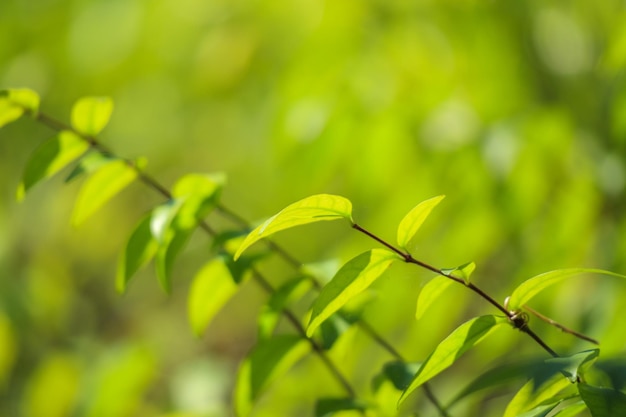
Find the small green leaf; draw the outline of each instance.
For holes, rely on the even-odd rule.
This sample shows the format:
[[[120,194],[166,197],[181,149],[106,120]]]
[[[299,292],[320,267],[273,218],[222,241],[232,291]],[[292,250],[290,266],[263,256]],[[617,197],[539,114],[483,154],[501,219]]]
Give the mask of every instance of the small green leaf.
[[[387,363],[383,367],[383,374],[394,386],[398,390],[403,391],[408,387],[422,365],[422,362],[407,363],[400,361],[392,361]]]
[[[78,136],[69,131],[63,131],[52,138],[42,143],[33,153],[27,163],[23,178],[17,192],[17,199],[22,201],[26,192],[40,180],[48,178],[57,173],[83,154],[89,148],[89,144]]]
[[[447,269],[441,269],[445,276],[454,276],[463,279],[466,284],[470,284],[470,277],[477,265],[473,262],[469,262],[455,268]]]
[[[560,372],[573,383],[577,382],[580,376],[584,375],[585,371],[595,362],[599,355],[599,349],[593,349],[580,352],[570,356],[564,357],[552,358],[545,360],[546,364],[558,367]]]
[[[400,259],[398,255],[388,250],[382,249],[373,249],[355,257],[343,266],[328,284],[324,286],[312,307],[312,315],[307,330],[307,334],[310,338],[318,326],[332,314],[338,310],[352,298],[370,286],[391,264],[395,260]]]
[[[297,226],[320,221],[329,221],[343,218],[349,220],[352,224],[352,203],[344,197],[326,194],[321,194],[306,198],[290,205],[278,213],[250,232],[239,248],[234,258],[237,260],[245,250],[259,240],[280,231]]]
[[[626,278],[626,276],[605,270],[586,268],[572,268],[570,269],[563,269],[547,272],[536,276],[527,280],[517,287],[509,298],[507,308],[511,311],[517,311],[532,298],[537,294],[548,287],[557,283],[567,278],[584,273],[590,273]]]
[[[352,398],[322,398],[317,400],[315,407],[315,417],[332,417],[336,412],[353,410],[362,411],[367,410],[368,406],[365,402]]]
[[[276,289],[264,306],[257,319],[259,338],[263,339],[267,339],[271,337],[278,322],[282,314],[282,310],[291,303],[301,298],[310,290],[312,285],[311,280],[304,277],[299,277],[289,281]]]
[[[39,96],[33,91],[29,89],[10,89],[6,90],[0,91],[0,128],[5,125],[18,119],[26,112],[36,116],[38,112],[40,101]]]
[[[175,260],[182,251],[194,230],[192,229],[184,229],[176,227],[175,222],[172,222],[162,243],[160,243],[155,256],[155,266],[158,279],[164,291],[169,294],[171,291],[171,274]]]
[[[258,343],[253,350],[242,363],[239,370],[235,387],[234,400],[236,415],[242,417],[249,415],[255,401],[266,387],[273,381],[285,373],[299,360],[310,351],[310,343],[305,339],[292,335],[279,335]]]
[[[190,288],[188,300],[188,314],[190,323],[194,333],[198,336],[202,334],[217,313],[236,292],[238,287],[234,281],[223,257],[217,257],[208,262],[196,275]]]
[[[113,111],[113,101],[108,97],[86,97],[78,100],[72,109],[71,118],[72,127],[81,134],[89,136],[94,136],[99,134],[107,124]]]
[[[397,241],[399,246],[403,249],[407,250],[408,245],[433,209],[445,196],[441,195],[424,201],[420,203],[409,212],[402,220],[399,225],[397,233]]]
[[[191,229],[196,227],[199,221],[207,215],[209,211],[213,209],[217,202],[226,177],[222,174],[189,174],[179,179],[173,188],[172,193],[173,197],[184,202],[176,216],[177,227],[184,229]]]
[[[491,315],[487,315],[474,318],[466,322],[453,331],[448,337],[442,341],[428,357],[420,368],[409,386],[402,394],[399,401],[399,405],[416,389],[429,380],[453,364],[461,355],[481,341],[495,330],[499,326],[508,322],[506,318]]]
[[[83,175],[92,173],[104,165],[116,159],[115,157],[108,155],[104,154],[99,151],[92,151],[82,157],[79,162],[70,173],[65,180],[66,184],[78,178]]]
[[[117,290],[121,293],[125,292],[129,281],[136,272],[150,261],[154,256],[159,245],[153,236],[150,229],[151,215],[146,215],[138,224],[129,238],[124,251],[119,258],[116,282]]]
[[[424,285],[418,296],[416,315],[416,319],[420,319],[428,308],[438,299],[441,295],[454,281],[446,277],[439,275],[432,279]]]
[[[626,417],[626,394],[610,388],[598,387],[582,383],[577,386],[583,400],[589,409],[593,417]]]
[[[109,163],[104,165],[85,181],[79,193],[74,209],[72,217],[72,224],[76,225],[80,224],[104,204],[135,180],[137,176],[137,171],[122,160],[114,160]]]
[[[560,374],[554,374],[551,368],[547,373],[539,378],[532,378],[518,391],[508,404],[503,417],[515,417],[538,406],[543,404],[544,401],[548,401],[565,389],[573,386],[570,382]]]

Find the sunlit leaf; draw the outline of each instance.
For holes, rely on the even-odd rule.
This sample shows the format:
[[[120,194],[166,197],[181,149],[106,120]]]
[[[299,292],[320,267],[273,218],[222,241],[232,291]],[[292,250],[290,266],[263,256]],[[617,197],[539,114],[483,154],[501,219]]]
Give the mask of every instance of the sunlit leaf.
[[[98,135],[104,128],[107,124],[113,111],[113,101],[108,97],[85,97],[78,100],[72,109],[71,116],[71,122],[74,129],[83,135],[92,136]]]
[[[532,378],[521,388],[511,400],[505,410],[503,417],[516,417],[520,414],[530,410],[540,405],[544,402],[553,398],[562,391],[567,388],[572,386],[568,379],[559,374],[552,374],[549,377],[540,379]]]
[[[6,90],[0,91],[0,128],[5,125],[18,119],[26,112],[32,114],[37,114],[40,102],[39,96],[33,91],[29,89],[10,89]]]
[[[547,272],[536,276],[525,281],[514,290],[508,300],[508,309],[512,311],[517,311],[532,298],[537,294],[548,287],[573,276],[585,273],[591,273],[612,276],[622,278],[626,278],[626,276],[605,270],[585,268],[573,268],[569,269],[563,269]]]
[[[626,394],[616,390],[609,388],[593,386],[581,382],[578,386],[578,390],[583,400],[589,409],[593,417],[626,417]]]
[[[259,240],[280,231],[297,226],[320,221],[329,221],[343,218],[349,220],[352,224],[352,203],[344,197],[326,194],[321,194],[306,198],[290,205],[269,219],[249,233],[235,255],[235,260],[237,260],[245,250]]]
[[[151,260],[157,251],[158,243],[150,231],[151,215],[147,215],[141,220],[132,233],[128,240],[124,251],[119,258],[116,285],[118,291],[124,293],[126,290],[128,283],[134,274]]]
[[[364,411],[369,407],[365,402],[352,398],[322,398],[317,400],[315,407],[315,417],[332,417],[336,412],[352,410]]]
[[[294,335],[279,335],[258,343],[253,350],[242,363],[239,370],[235,387],[234,400],[236,415],[243,417],[249,414],[255,401],[266,387],[273,381],[285,373],[300,359],[310,351],[310,343],[306,340]]]
[[[81,158],[79,162],[70,173],[64,182],[70,182],[78,178],[83,175],[92,173],[104,165],[110,162],[115,159],[117,159],[112,156],[103,154],[102,152],[96,151],[92,151]]]
[[[546,417],[561,403],[561,399],[557,401],[549,404],[540,405],[530,410],[518,415],[517,417]]]
[[[397,242],[400,247],[406,250],[409,243],[414,237],[421,226],[433,209],[445,196],[441,195],[424,201],[420,203],[409,212],[402,220],[399,225],[397,232]]]
[[[99,168],[91,177],[87,178],[80,191],[75,205],[72,217],[72,224],[78,225],[91,215],[104,204],[135,180],[137,176],[136,170],[130,166],[125,161],[119,160],[115,160]]]
[[[444,276],[437,276],[424,285],[418,296],[416,314],[416,319],[420,319],[428,308],[429,308],[454,281]]]
[[[462,279],[466,284],[470,284],[470,277],[476,268],[476,264],[473,262],[469,262],[455,268],[447,269],[442,269],[442,272],[447,276],[454,276]]]
[[[44,142],[33,152],[26,166],[22,181],[17,192],[18,201],[24,198],[26,192],[39,181],[43,179],[48,178],[60,171],[77,158],[81,156],[89,147],[88,143],[73,133],[68,131],[63,131],[52,138]]]
[[[453,331],[450,335],[440,343],[424,362],[411,382],[409,386],[402,394],[399,401],[399,405],[416,389],[429,380],[453,364],[461,355],[481,341],[501,325],[507,323],[507,318],[489,315],[474,318],[466,322]]]
[[[556,417],[575,417],[580,415],[584,411],[588,409],[584,401],[580,400],[564,406],[553,416]]]
[[[232,296],[236,293],[238,286],[234,281],[229,269],[226,264],[223,257],[217,257],[205,264],[195,277],[189,291],[188,304],[188,315],[190,323],[194,333],[199,336],[203,333],[213,318]]]
[[[324,286],[312,307],[311,317],[306,333],[310,337],[321,323],[338,310],[352,298],[370,286],[391,264],[395,260],[400,259],[398,255],[388,250],[382,249],[373,249],[355,257],[342,267],[328,284]]]
[[[259,338],[263,339],[270,338],[282,314],[282,310],[291,303],[299,299],[303,296],[310,290],[312,285],[311,280],[304,277],[300,277],[287,282],[275,290],[257,317]]]
[[[188,174],[179,179],[173,188],[172,194],[174,198],[183,201],[182,205],[176,216],[177,227],[184,229],[193,229],[198,223],[198,221],[205,217],[210,210],[214,208],[217,202],[226,177],[222,174]]]

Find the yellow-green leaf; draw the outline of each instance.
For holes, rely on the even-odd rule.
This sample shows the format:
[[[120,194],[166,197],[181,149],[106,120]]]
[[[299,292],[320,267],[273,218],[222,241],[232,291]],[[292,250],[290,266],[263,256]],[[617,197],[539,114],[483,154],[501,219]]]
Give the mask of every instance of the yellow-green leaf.
[[[158,245],[150,230],[151,219],[151,215],[146,215],[139,223],[129,238],[124,251],[121,255],[119,260],[116,283],[117,290],[122,293],[126,291],[127,285],[131,278],[139,269],[147,264],[153,257],[157,251]]]
[[[354,297],[370,286],[391,264],[395,260],[401,259],[397,254],[385,249],[374,249],[363,253],[352,259],[341,268],[329,283],[324,286],[319,295],[313,304],[311,316],[307,330],[307,334],[310,338],[320,324]]]
[[[219,196],[225,181],[225,176],[222,174],[189,174],[179,179],[173,188],[172,193],[173,197],[184,202],[176,215],[177,227],[184,229],[191,229],[197,226],[198,222],[207,215],[210,210],[214,208],[218,201]]]
[[[470,277],[473,272],[476,268],[476,264],[473,262],[469,262],[455,268],[447,269],[442,269],[443,274],[447,276],[454,276],[463,279],[466,284],[470,284]]]
[[[193,331],[198,337],[202,334],[213,318],[224,305],[236,292],[238,287],[234,280],[228,267],[223,257],[217,257],[206,263],[203,267],[196,275],[190,288],[188,299],[188,316]]]
[[[87,178],[80,191],[75,205],[72,217],[72,224],[79,225],[105,203],[135,180],[137,176],[137,171],[122,160],[114,160],[99,168],[91,177]]]
[[[606,270],[586,268],[573,268],[569,269],[563,269],[547,272],[536,276],[525,281],[515,289],[508,299],[507,308],[512,311],[517,311],[533,297],[540,292],[548,287],[573,276],[585,273],[591,273],[612,276],[622,278],[626,278],[626,276]]]
[[[62,131],[52,138],[42,143],[33,153],[27,163],[21,184],[18,188],[17,195],[18,200],[23,199],[27,191],[39,181],[50,177],[64,168],[88,150],[89,144],[71,131]]]
[[[0,92],[0,128],[5,125],[18,119],[26,112],[34,115],[37,114],[39,108],[40,100],[39,96],[33,91],[29,89],[8,89]]]
[[[418,371],[408,387],[402,394],[399,401],[399,405],[415,390],[423,384],[453,364],[461,355],[481,341],[490,334],[498,327],[508,322],[507,318],[489,315],[474,318],[466,322],[453,331],[450,335],[440,343],[424,362]]]
[[[397,242],[400,247],[406,250],[409,243],[413,238],[425,220],[434,208],[445,196],[441,195],[424,201],[420,203],[409,212],[402,220],[399,225],[397,232]]]
[[[108,97],[86,97],[78,100],[72,109],[71,118],[72,127],[80,133],[89,136],[94,136],[100,133],[108,123],[113,110],[113,101]]]
[[[416,315],[416,319],[420,319],[428,308],[436,301],[439,297],[454,281],[448,278],[439,275],[432,279],[423,287],[418,296]]]
[[[297,226],[320,221],[329,221],[343,218],[352,222],[352,205],[350,201],[343,197],[334,195],[324,194],[319,194],[306,198],[290,205],[278,213],[250,232],[239,248],[235,256],[236,261],[246,249],[259,240],[280,231]]]
[[[559,374],[548,374],[553,375],[545,380],[540,380],[536,378],[531,379],[516,393],[507,406],[502,417],[516,417],[521,414],[534,408],[546,401],[554,397],[568,387],[572,386],[568,379]]]

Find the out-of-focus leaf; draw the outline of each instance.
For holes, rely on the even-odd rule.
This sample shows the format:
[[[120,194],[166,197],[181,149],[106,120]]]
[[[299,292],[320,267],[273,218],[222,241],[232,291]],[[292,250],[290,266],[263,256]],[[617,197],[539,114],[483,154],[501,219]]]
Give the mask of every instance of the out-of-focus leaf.
[[[343,197],[334,195],[323,194],[308,197],[288,206],[278,213],[250,232],[239,248],[234,258],[237,260],[245,250],[259,240],[280,231],[288,229],[297,226],[320,221],[329,221],[343,218],[349,220],[352,224],[352,205],[350,201]]]
[[[450,335],[440,343],[424,362],[420,368],[409,386],[402,394],[399,401],[399,405],[417,388],[453,364],[461,355],[481,341],[501,325],[507,323],[507,318],[489,315],[474,318],[466,322],[453,331]]]
[[[566,357],[551,358],[546,360],[547,365],[557,366],[560,372],[569,379],[572,383],[577,382],[579,376],[583,375],[586,369],[588,369],[599,356],[599,349],[593,349],[576,353],[576,354]]]
[[[395,260],[400,259],[399,255],[384,249],[373,249],[355,257],[343,266],[329,283],[323,287],[319,295],[313,304],[311,317],[306,333],[310,337],[321,323],[338,310],[352,298],[370,286],[391,264]]]
[[[402,361],[392,361],[387,363],[383,366],[382,375],[391,382],[397,390],[404,391],[409,385],[422,365],[421,362],[406,363]]]
[[[319,344],[323,349],[328,350],[332,348],[340,337],[351,327],[351,323],[346,320],[339,314],[333,314],[319,326],[320,331],[319,333],[320,339]]]
[[[317,400],[315,407],[315,417],[330,417],[335,413],[341,411],[355,410],[360,411],[364,411],[369,407],[365,402],[352,398],[322,398]]]
[[[242,363],[239,370],[235,387],[234,399],[236,415],[243,417],[249,414],[255,401],[266,387],[274,380],[286,372],[300,359],[310,351],[310,345],[308,341],[297,336],[291,335],[277,335],[270,339],[264,340],[257,344],[253,350]]]
[[[62,131],[52,138],[44,142],[34,151],[26,165],[22,181],[18,188],[17,195],[18,200],[22,200],[26,192],[39,181],[50,177],[64,168],[69,164],[88,150],[89,144],[71,131]]]
[[[310,290],[312,285],[310,280],[305,277],[299,277],[289,281],[276,289],[264,306],[258,317],[258,330],[259,338],[264,339],[270,338],[281,316],[283,309],[293,302],[299,299],[303,296]]]
[[[0,91],[0,128],[5,125],[18,119],[26,112],[30,113],[34,115],[38,112],[40,101],[38,94],[29,89],[9,89]]]
[[[5,385],[9,380],[10,375],[17,358],[18,350],[18,340],[10,320],[0,310],[0,346],[3,346],[0,350],[0,393],[5,387]]]
[[[151,219],[151,215],[147,215],[137,225],[128,240],[124,251],[119,258],[116,285],[117,290],[122,293],[126,291],[128,283],[132,277],[137,271],[148,263],[154,256],[159,245],[153,236],[150,229]]]
[[[587,405],[581,400],[566,405],[553,416],[558,417],[575,417],[580,415],[583,411],[587,410]]]
[[[569,269],[563,269],[547,272],[536,276],[525,281],[516,288],[508,299],[508,309],[512,311],[517,311],[534,296],[548,287],[557,283],[567,278],[584,273],[591,273],[612,276],[622,278],[626,278],[626,276],[606,270],[586,268],[573,268]]]
[[[416,314],[416,319],[420,319],[428,308],[438,299],[441,295],[454,281],[446,277],[439,275],[432,279],[424,285],[418,296]]]
[[[174,198],[184,201],[179,211],[176,216],[177,227],[181,229],[191,229],[214,208],[218,201],[225,179],[223,174],[189,174],[179,179],[173,188],[172,194]]]
[[[476,268],[476,264],[473,262],[469,262],[455,268],[447,269],[442,269],[443,273],[448,276],[455,276],[459,278],[463,279],[466,284],[469,284],[471,275]]]
[[[90,174],[98,169],[104,165],[110,162],[115,159],[113,156],[107,155],[101,152],[97,151],[92,151],[81,158],[79,162],[70,173],[64,182],[70,182],[76,179],[85,174]]]
[[[545,417],[549,415],[561,402],[560,400],[553,403],[540,405],[530,410],[518,415],[517,417]]]
[[[113,111],[113,101],[108,97],[85,97],[78,100],[72,108],[71,117],[72,127],[81,134],[89,136],[94,136],[99,134],[107,124]]]
[[[588,384],[580,383],[577,387],[581,397],[589,409],[593,417],[626,417],[626,394],[616,390],[609,388],[593,386]]]
[[[409,243],[414,237],[421,226],[433,209],[445,196],[441,195],[424,201],[420,203],[409,212],[402,220],[399,225],[397,232],[397,240],[398,244],[401,248],[406,250]]]
[[[504,413],[503,417],[516,417],[520,414],[530,410],[540,405],[544,402],[553,398],[562,391],[567,388],[573,385],[559,373],[546,380],[539,381],[534,378],[529,380],[516,394],[509,403]]]
[[[230,271],[225,262],[223,257],[217,257],[206,263],[203,267],[196,275],[190,288],[188,300],[188,315],[193,332],[198,336],[202,334],[213,318],[224,305],[236,292],[238,288],[231,275]]]
[[[116,160],[104,165],[85,181],[80,191],[74,207],[72,218],[73,225],[79,225],[110,199],[117,194],[135,180],[137,176],[136,170],[130,166],[125,161],[119,160]]]

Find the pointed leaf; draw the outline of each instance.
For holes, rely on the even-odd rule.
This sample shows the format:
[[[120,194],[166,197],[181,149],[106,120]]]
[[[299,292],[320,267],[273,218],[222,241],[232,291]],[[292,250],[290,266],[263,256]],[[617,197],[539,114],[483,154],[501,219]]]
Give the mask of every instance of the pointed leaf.
[[[94,174],[85,181],[79,193],[74,209],[72,217],[72,224],[79,225],[87,218],[108,201],[135,180],[137,176],[137,171],[126,162],[121,160],[115,160],[99,168]]]
[[[312,285],[311,280],[304,277],[298,277],[280,286],[271,296],[264,306],[257,319],[258,325],[258,330],[259,338],[264,339],[270,338],[282,314],[283,309],[293,302],[301,298],[311,289]]]
[[[29,189],[39,181],[50,177],[58,172],[83,154],[89,147],[88,143],[72,132],[68,131],[63,131],[52,138],[42,143],[33,153],[27,163],[23,178],[17,192],[17,196],[18,200],[22,200]]]
[[[610,388],[598,387],[580,383],[577,387],[582,398],[589,409],[593,417],[626,417],[626,394]]]
[[[439,275],[432,279],[424,285],[418,296],[416,315],[416,319],[420,319],[428,308],[438,299],[441,295],[454,281],[446,277]]]
[[[402,220],[399,225],[397,233],[397,241],[399,246],[403,249],[407,250],[408,245],[433,209],[445,196],[441,195],[424,201],[420,203],[409,212]]]
[[[321,194],[306,198],[290,205],[269,219],[249,233],[235,255],[236,261],[246,249],[259,240],[280,231],[288,229],[297,226],[320,221],[329,221],[343,218],[349,220],[352,224],[352,205],[350,201],[343,197],[334,195],[325,194]]]
[[[518,415],[517,417],[546,417],[562,402],[560,400],[550,404],[543,404],[536,407],[528,411]]]
[[[194,334],[200,336],[208,326],[213,318],[232,296],[237,292],[238,286],[234,281],[223,257],[217,257],[207,263],[196,275],[190,288],[188,300],[188,315]]]
[[[518,391],[508,404],[503,417],[515,417],[524,412],[531,410],[544,402],[553,398],[562,391],[567,388],[572,386],[568,379],[559,374],[555,374],[550,371],[545,375],[543,375],[539,378],[532,378]]]
[[[83,135],[92,136],[98,135],[104,128],[107,124],[113,111],[113,101],[108,97],[86,97],[78,100],[72,109],[71,118],[71,122],[74,129]]]
[[[533,297],[540,292],[548,287],[573,276],[585,273],[590,273],[613,276],[621,278],[626,278],[626,276],[605,270],[586,268],[573,268],[569,269],[563,269],[547,272],[536,276],[525,281],[514,290],[508,300],[508,309],[512,311],[517,311]]]
[[[447,276],[454,276],[463,279],[466,284],[470,284],[470,277],[477,265],[473,262],[469,262],[455,268],[449,269],[442,269],[442,272]]]
[[[399,401],[399,405],[416,389],[429,380],[453,364],[461,355],[481,341],[490,334],[498,327],[508,322],[506,318],[491,315],[487,315],[474,318],[466,322],[453,331],[448,337],[442,341],[428,357],[420,368],[409,386],[402,394]]]
[[[155,266],[158,279],[164,291],[169,294],[171,291],[171,274],[175,260],[182,251],[184,247],[193,233],[193,229],[187,229],[177,228],[173,222],[164,239],[160,244],[155,255]]]
[[[234,396],[236,415],[243,417],[249,414],[255,401],[266,387],[273,381],[285,373],[311,349],[308,340],[292,335],[280,335],[260,342],[242,363],[238,373]]]
[[[40,101],[39,96],[33,91],[29,89],[11,89],[0,91],[0,128],[5,125],[18,119],[26,112],[34,115],[38,112]]]
[[[579,377],[580,376],[584,375],[585,371],[595,362],[599,355],[599,349],[593,349],[580,352],[570,356],[565,357],[551,358],[544,361],[549,365],[558,367],[560,372],[573,383],[577,382]]]
[[[315,417],[332,417],[336,412],[354,410],[361,411],[365,411],[368,407],[367,403],[356,399],[347,397],[348,398],[322,398],[317,401],[315,407]]]
[[[70,173],[65,180],[66,184],[78,178],[83,175],[92,173],[104,165],[116,159],[115,157],[108,155],[104,154],[99,151],[92,151],[81,158],[79,162]]]
[[[125,292],[129,281],[137,271],[148,263],[154,256],[159,245],[153,236],[150,229],[151,215],[147,215],[141,220],[132,233],[127,243],[124,251],[119,258],[116,284],[117,290],[121,293]]]
[[[352,298],[370,286],[391,264],[395,260],[401,259],[398,255],[388,250],[382,249],[373,249],[354,258],[344,265],[327,285],[323,287],[318,297],[313,304],[311,318],[307,330],[307,334],[310,338],[318,326],[332,314],[338,310]]]
[[[217,203],[221,190],[225,181],[224,175],[220,174],[207,175],[197,174],[188,174],[177,181],[173,189],[172,194],[174,198],[182,200],[183,204],[176,216],[177,227],[184,229],[191,229],[196,227],[199,221],[207,215],[210,210],[214,208]]]

